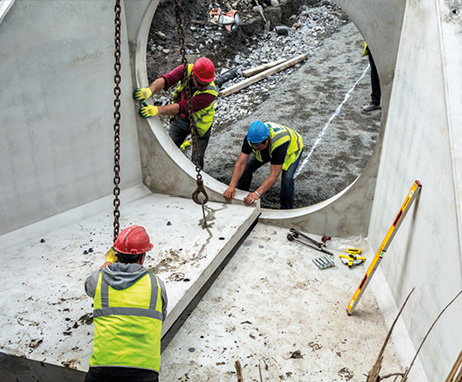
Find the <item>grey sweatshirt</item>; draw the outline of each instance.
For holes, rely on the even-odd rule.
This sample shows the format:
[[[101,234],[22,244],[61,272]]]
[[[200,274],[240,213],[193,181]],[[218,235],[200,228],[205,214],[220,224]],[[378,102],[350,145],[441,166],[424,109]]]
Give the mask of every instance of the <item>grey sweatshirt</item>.
[[[134,264],[115,263],[97,270],[88,277],[85,282],[85,291],[88,296],[94,298],[95,293],[100,271],[104,280],[108,285],[117,290],[123,290],[133,285],[141,278],[146,275],[149,271],[140,264]],[[161,289],[162,307],[162,312],[163,320],[165,320],[167,313],[167,305],[168,301],[165,286],[162,280],[158,276],[159,284]]]

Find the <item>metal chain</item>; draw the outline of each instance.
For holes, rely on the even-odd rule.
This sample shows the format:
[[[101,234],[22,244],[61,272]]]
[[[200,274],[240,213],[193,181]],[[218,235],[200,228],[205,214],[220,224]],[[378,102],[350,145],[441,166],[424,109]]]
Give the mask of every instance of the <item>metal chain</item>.
[[[120,0],[116,0],[114,11],[115,11],[115,50],[114,54],[115,58],[115,62],[114,67],[115,71],[114,82],[115,83],[114,92],[115,97],[114,104],[115,109],[114,114],[114,191],[113,189],[114,199],[113,203],[114,207],[114,242],[119,234],[120,201],[119,197],[120,193],[119,183],[120,185],[120,108],[121,104],[120,97],[121,91],[120,87],[121,77],[120,75],[121,65],[120,59],[121,55],[121,48],[120,50],[121,42],[120,38],[121,22],[121,11]]]
[[[194,119],[191,98],[191,93],[190,82],[188,76],[188,65],[186,57],[185,43],[181,15],[181,9],[179,4],[179,0],[174,0],[174,9],[175,13],[180,46],[180,52],[182,57],[183,71],[183,75],[186,80],[186,85],[185,89],[188,109],[188,113],[190,125],[196,173],[196,181],[197,187],[192,196],[193,201],[198,204],[204,205],[208,200],[208,196],[204,187],[201,172],[201,168],[199,164],[199,157],[197,143],[197,132]],[[204,196],[206,200],[200,200],[198,197],[201,192]]]

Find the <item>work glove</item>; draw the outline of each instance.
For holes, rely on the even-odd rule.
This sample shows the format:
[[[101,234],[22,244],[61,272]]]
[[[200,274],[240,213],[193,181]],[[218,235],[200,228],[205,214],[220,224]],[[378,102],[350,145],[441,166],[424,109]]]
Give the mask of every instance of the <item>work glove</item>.
[[[149,98],[152,94],[152,92],[150,88],[149,87],[147,88],[137,88],[133,93],[133,97],[134,99],[143,101]]]
[[[139,112],[138,112],[141,117],[146,118],[152,117],[158,114],[158,107],[156,106],[149,105],[145,102],[143,102],[142,105],[143,105],[139,110]]]
[[[189,140],[185,140],[187,141],[184,141],[182,145],[179,147],[183,150],[184,150],[191,145],[190,141]]]
[[[117,262],[116,251],[111,247],[106,254],[105,262],[115,263]]]

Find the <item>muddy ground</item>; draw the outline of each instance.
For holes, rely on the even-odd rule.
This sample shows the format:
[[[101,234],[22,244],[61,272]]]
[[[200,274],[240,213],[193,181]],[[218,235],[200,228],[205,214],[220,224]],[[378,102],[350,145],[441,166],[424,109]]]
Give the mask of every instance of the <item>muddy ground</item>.
[[[308,54],[307,60],[226,97],[219,97],[216,103],[216,116],[209,145],[206,154],[204,171],[225,184],[229,183],[234,164],[239,154],[243,138],[249,125],[255,120],[272,121],[289,126],[302,134],[305,148],[296,179],[295,202],[297,208],[315,204],[333,196],[352,183],[363,171],[374,149],[380,125],[381,111],[365,113],[360,108],[370,100],[370,76],[367,57],[362,57],[363,39],[356,27],[340,9],[330,1],[287,1],[275,7],[264,6],[263,10],[271,26],[267,32],[261,16],[250,1],[242,0],[233,3],[240,15],[240,26],[231,32],[208,22],[208,11],[219,3],[206,1],[186,1],[182,3],[186,52],[189,63],[202,55],[212,59],[218,75],[236,67],[243,69],[283,57],[290,58],[302,53]],[[149,81],[181,64],[179,47],[172,0],[161,1],[155,15],[148,44],[147,60]],[[279,208],[279,182],[262,197],[262,206],[270,208]],[[265,165],[255,174],[252,189],[256,189],[269,173],[269,166]],[[288,36],[278,36],[274,27],[280,25],[290,27]],[[240,76],[223,85],[222,89],[245,78]],[[169,92],[157,96],[170,97]],[[188,148],[184,155],[191,155]],[[167,130],[168,121],[164,120]]]

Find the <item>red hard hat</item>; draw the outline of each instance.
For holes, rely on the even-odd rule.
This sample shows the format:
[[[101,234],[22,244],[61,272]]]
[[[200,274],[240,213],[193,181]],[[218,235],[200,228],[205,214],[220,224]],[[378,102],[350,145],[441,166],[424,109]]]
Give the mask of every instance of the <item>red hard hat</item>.
[[[143,227],[137,225],[133,225],[128,227],[121,231],[116,240],[113,246],[114,250],[120,253],[138,255],[147,252],[153,248],[153,244],[150,243],[150,239],[146,231]]]
[[[211,60],[207,58],[203,57],[197,59],[194,64],[193,67],[193,72],[198,79],[203,82],[212,82],[214,79],[214,66]]]

